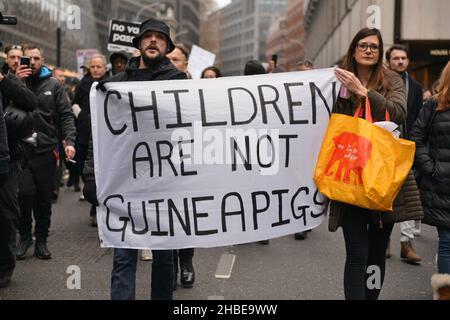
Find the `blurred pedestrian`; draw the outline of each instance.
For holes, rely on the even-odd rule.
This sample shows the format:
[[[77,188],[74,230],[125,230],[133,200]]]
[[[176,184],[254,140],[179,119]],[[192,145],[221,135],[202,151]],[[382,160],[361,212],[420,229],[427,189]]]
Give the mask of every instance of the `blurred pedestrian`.
[[[19,200],[21,214],[19,226],[20,238],[17,255],[17,259],[24,259],[29,248],[33,245],[32,234],[32,212],[34,212],[36,241],[34,255],[40,259],[51,259],[51,254],[47,246],[47,240],[51,222],[52,206],[52,194],[56,170],[57,158],[55,149],[60,139],[60,133],[67,144],[65,151],[66,159],[73,159],[75,155],[75,129],[72,111],[63,88],[59,82],[53,78],[50,69],[44,65],[44,58],[40,48],[33,45],[26,45],[23,54],[30,58],[31,64],[31,75],[25,78],[28,87],[38,97],[38,106],[34,113],[34,127],[35,133],[27,139],[28,143],[24,144],[25,154],[22,164],[22,173],[20,177]]]
[[[254,75],[266,74],[267,73],[266,70],[261,62],[257,60],[251,60],[246,62],[244,69],[244,74],[245,76]]]
[[[4,115],[0,119],[0,289],[9,286],[16,264],[16,241],[17,229],[20,213],[18,198],[20,163],[22,154],[20,150],[20,139],[26,136],[33,124],[30,114],[37,107],[39,99],[15,75],[18,68],[20,75],[30,71],[28,66],[19,66],[21,47],[10,45],[5,50],[7,56],[6,60],[7,66],[6,75],[0,74],[0,114]]]
[[[191,76],[188,70],[188,63],[190,51],[189,50],[184,44],[176,44],[175,46],[175,50],[168,54],[167,56],[170,60],[173,65],[179,70],[183,72],[187,75],[188,79],[191,79]]]
[[[312,70],[314,69],[314,65],[311,61],[306,59],[306,60],[301,61],[298,63],[297,70],[300,71],[307,71]]]
[[[410,139],[411,128],[418,117],[423,104],[423,86],[410,77],[409,73],[407,72],[410,61],[409,60],[408,49],[402,45],[397,44],[386,50],[386,60],[391,70],[399,74],[402,78],[405,84],[407,103],[407,119],[402,125],[402,137],[406,139]],[[413,265],[417,265],[421,263],[421,258],[417,253],[413,245],[414,237],[420,235],[420,221],[405,221],[400,223],[401,235],[400,241],[401,245],[401,250],[400,255],[403,261]],[[390,242],[386,254],[387,259],[391,257]]]
[[[111,54],[110,58],[110,62],[112,67],[112,75],[115,75],[121,72],[125,72],[127,64],[130,58],[128,54],[125,52],[120,51],[122,52],[116,52]]]
[[[447,286],[447,298],[450,288],[450,172],[450,61],[444,68],[437,87],[437,94],[425,104],[412,130],[412,140],[416,142],[416,168],[422,172],[421,186],[421,196],[425,214],[424,222],[437,228],[439,237],[438,260],[438,273],[442,276],[436,276],[434,280],[436,286]]]
[[[203,70],[202,75],[201,73],[201,78],[204,79],[218,78],[222,77],[222,75],[220,69],[214,66],[212,66]]]

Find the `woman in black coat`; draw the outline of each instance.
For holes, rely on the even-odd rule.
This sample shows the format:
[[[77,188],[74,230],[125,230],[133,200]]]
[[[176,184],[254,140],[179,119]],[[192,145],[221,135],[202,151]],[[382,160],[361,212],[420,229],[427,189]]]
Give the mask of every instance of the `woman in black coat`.
[[[450,274],[450,61],[443,71],[439,81],[438,92],[434,97],[425,104],[413,128],[411,135],[412,140],[416,142],[417,149],[415,162],[416,168],[420,173],[421,179],[420,183],[421,195],[425,216],[425,222],[430,225],[436,226],[439,234],[438,265],[439,273]]]

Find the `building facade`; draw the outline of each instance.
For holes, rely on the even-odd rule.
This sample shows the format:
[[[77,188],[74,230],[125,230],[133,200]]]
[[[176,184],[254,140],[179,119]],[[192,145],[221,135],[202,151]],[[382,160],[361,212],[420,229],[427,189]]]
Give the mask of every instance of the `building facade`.
[[[162,1],[150,0],[17,0],[0,0],[0,7],[3,14],[17,16],[19,23],[15,26],[8,26],[0,25],[1,39],[4,44],[34,43],[42,47],[47,63],[51,65],[56,65],[56,31],[59,24],[62,32],[62,39],[61,66],[72,70],[76,70],[76,50],[83,49],[96,49],[100,52],[108,55],[107,48],[109,36],[110,19],[118,19],[130,21],[142,21],[151,17],[157,17],[168,22],[172,28],[174,41],[184,42],[188,45],[199,44],[200,30],[200,7],[199,0],[184,1],[180,0],[166,0]],[[71,25],[71,14],[79,15],[79,27]],[[73,6],[80,9],[78,13],[73,11]]]
[[[382,33],[386,49],[395,43],[405,44],[410,49],[410,72],[414,78],[423,84],[426,88],[430,88],[439,76],[440,72],[450,58],[450,4],[448,0],[436,0],[430,1],[420,0],[308,0],[305,17],[306,39],[306,56],[311,58],[318,67],[328,67],[339,63],[344,56],[351,40],[358,30],[366,26],[374,26],[379,27]]]
[[[192,0],[188,1],[178,0],[113,0],[108,2],[112,2],[112,10],[110,16],[116,19],[128,21],[142,22],[149,18],[155,17],[164,21],[171,27],[171,36],[175,42],[179,42],[191,46],[200,42],[200,25],[201,7],[200,0]],[[95,2],[103,2],[101,1],[92,1]]]
[[[222,63],[222,70],[224,74],[229,76],[242,74],[246,62],[250,60],[259,60],[263,62],[266,60],[266,55],[267,39],[270,26],[285,12],[287,8],[288,0],[233,0],[231,4],[221,9],[222,23],[220,30],[221,36],[219,58]]]
[[[280,17],[273,23],[269,29],[267,39],[266,52],[266,56],[265,61],[269,61],[273,55],[278,55],[278,60],[277,67],[281,70],[286,70],[286,43],[282,39],[287,39],[287,30],[286,26],[287,24],[287,20],[286,13]]]
[[[289,0],[286,13],[276,21],[269,31],[267,47],[267,60],[274,54],[278,54],[279,57],[278,64],[281,70],[290,71],[295,71],[299,62],[305,59],[304,48],[304,38],[305,34],[304,27],[304,0]]]
[[[221,61],[220,50],[221,28],[220,27],[222,24],[222,15],[220,9],[208,15],[208,17],[202,24],[201,30],[200,47],[215,54],[216,54],[216,58],[215,65],[221,69],[223,68],[223,62]]]

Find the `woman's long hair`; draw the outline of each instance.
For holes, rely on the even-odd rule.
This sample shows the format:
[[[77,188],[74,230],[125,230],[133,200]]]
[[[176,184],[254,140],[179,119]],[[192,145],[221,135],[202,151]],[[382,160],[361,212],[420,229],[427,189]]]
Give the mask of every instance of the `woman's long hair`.
[[[437,111],[442,112],[447,110],[450,109],[450,61],[446,66],[442,72],[436,89],[438,93],[433,97],[437,100],[438,104]]]
[[[385,90],[389,89],[387,83],[385,80],[385,69],[383,65],[384,47],[382,36],[378,29],[363,28],[356,34],[352,41],[350,45],[347,53],[341,66],[342,69],[349,71],[358,76],[357,71],[357,63],[354,57],[355,50],[357,49],[357,45],[361,39],[363,39],[369,36],[377,36],[379,43],[379,58],[377,64],[373,68],[373,72],[369,81],[367,90],[376,89],[381,87]]]

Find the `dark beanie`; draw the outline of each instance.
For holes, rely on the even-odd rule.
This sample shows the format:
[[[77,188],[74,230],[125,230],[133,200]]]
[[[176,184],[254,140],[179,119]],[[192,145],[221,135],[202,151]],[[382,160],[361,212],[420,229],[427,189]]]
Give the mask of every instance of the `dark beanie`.
[[[259,61],[255,60],[251,60],[246,63],[244,71],[244,75],[251,75],[266,74],[266,71],[263,65]]]

